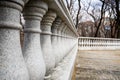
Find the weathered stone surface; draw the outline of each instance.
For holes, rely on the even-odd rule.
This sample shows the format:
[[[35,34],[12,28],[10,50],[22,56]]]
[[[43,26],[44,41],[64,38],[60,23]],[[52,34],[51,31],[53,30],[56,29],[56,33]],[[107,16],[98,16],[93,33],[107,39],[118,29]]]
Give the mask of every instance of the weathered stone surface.
[[[60,61],[61,58],[60,57],[61,53],[60,55],[61,51],[61,50],[59,46],[58,37],[58,29],[61,23],[61,20],[58,16],[53,23],[51,31],[52,31],[52,37],[51,37],[53,52],[54,50],[55,61],[55,65],[57,65]]]
[[[56,13],[53,11],[49,10],[43,18],[41,25],[42,32],[41,37],[41,44],[44,57],[45,62],[46,64],[46,68],[47,70],[46,75],[48,75],[54,67],[55,65],[55,61],[54,52],[52,51],[51,38],[51,28],[52,24],[56,17]]]
[[[46,12],[48,9],[48,5],[42,0],[1,0],[0,3],[0,80],[42,80],[47,79],[52,74],[53,77],[53,78],[50,79],[60,80],[59,79],[63,80],[67,80],[71,78],[72,67],[73,67],[74,62],[76,53],[70,53],[70,54],[65,60],[62,65],[58,62],[62,61],[65,56],[70,50],[72,46],[71,45],[73,44],[71,39],[66,36],[67,35],[71,36],[71,34],[67,33],[65,33],[67,34],[62,36],[62,31],[67,32],[63,30],[64,28],[64,23],[62,23],[65,21],[69,28],[74,29],[73,25],[74,26],[72,22],[69,14],[65,7],[63,2],[62,1],[50,0],[44,0],[47,2],[51,1],[52,3],[49,4],[54,4],[53,7],[55,6],[55,10],[51,9],[50,5],[49,6],[49,10],[43,19],[43,16]],[[20,29],[22,28],[20,22],[20,15],[22,11],[25,19],[24,36],[23,54],[22,54],[20,42]],[[51,32],[51,27],[53,22],[58,15],[60,16],[59,21],[58,19],[59,24],[53,28],[53,35]],[[55,73],[51,74],[55,69],[58,70],[58,74]],[[61,67],[62,71],[61,70],[59,75],[59,71],[59,67]],[[42,21],[42,26],[40,30],[41,19]],[[59,64],[58,65],[57,69],[56,68],[55,63]],[[54,77],[54,76],[54,74],[58,76],[60,78]],[[53,41],[51,39],[51,34],[55,37],[52,37]],[[76,35],[75,30],[73,30],[73,31]],[[41,38],[41,43],[40,44],[40,36]],[[55,40],[55,43],[51,43],[51,41],[54,42]],[[42,43],[42,51],[41,48],[41,44]],[[54,51],[52,50],[53,48],[54,46]],[[45,71],[46,73],[46,78],[45,75]],[[42,32],[41,34],[41,30],[42,28]],[[62,42],[65,41],[64,43]],[[76,52],[76,47],[75,50]],[[43,54],[42,52],[43,49]],[[44,54],[44,59],[43,57]],[[46,62],[46,67],[45,65]],[[47,73],[46,71],[47,68]]]
[[[54,70],[51,75],[47,78],[44,80],[71,80],[74,67],[76,57],[77,51],[77,44],[72,48],[71,52],[68,52],[70,53],[66,56],[65,57],[60,63],[59,61],[59,63],[54,69]]]
[[[24,5],[24,2],[22,0],[16,1],[17,0],[13,1],[15,2],[7,0],[3,1],[4,0],[0,1],[0,80],[29,80],[28,70],[27,70],[22,53],[20,43],[20,31],[19,29],[21,28],[20,21],[20,11],[22,10],[22,6],[20,5]]]
[[[63,50],[63,45],[66,47],[66,45],[65,44],[62,44],[62,37],[63,39],[62,34],[62,29],[64,28],[64,24],[62,20],[61,19],[60,24],[58,27],[57,32],[58,36],[57,37],[59,49],[59,55],[58,55],[60,59],[60,62],[65,56],[66,52],[64,51]]]
[[[41,51],[40,35],[41,29],[40,31],[40,26],[43,15],[45,14],[48,8],[47,4],[39,0],[31,0],[25,7],[24,12],[24,16],[26,21],[25,23],[25,27],[24,32],[25,32],[24,36],[24,40],[23,53],[26,63],[27,64],[30,76],[30,79],[33,80],[43,80],[45,75],[46,70],[45,66],[46,68],[45,63],[43,58],[42,49]]]

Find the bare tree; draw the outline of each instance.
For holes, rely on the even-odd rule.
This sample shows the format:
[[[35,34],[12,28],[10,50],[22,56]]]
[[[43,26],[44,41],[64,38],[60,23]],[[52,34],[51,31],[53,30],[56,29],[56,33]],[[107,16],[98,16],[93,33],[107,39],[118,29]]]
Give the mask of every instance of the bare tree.
[[[115,28],[115,32],[117,36],[115,37],[120,37],[119,32],[120,34],[120,27],[119,29],[120,23],[120,15],[119,4],[120,0],[115,0],[115,2],[116,8],[115,6],[116,14],[116,18],[115,22],[116,20]]]
[[[81,0],[69,0],[70,1],[66,0],[67,5],[68,9],[69,10],[72,17],[74,21],[76,29],[78,27],[79,21],[82,16],[80,16],[81,4]],[[74,6],[76,1],[77,1],[78,5],[78,9],[74,9]]]
[[[74,5],[76,1],[77,0],[66,0],[67,7],[70,13],[70,14],[74,14],[72,13],[74,10]]]
[[[77,14],[76,19],[76,26],[75,24],[76,28],[78,27],[80,16],[79,18],[81,7],[81,3],[80,5],[81,0],[78,0],[78,7],[79,5]]]
[[[102,24],[103,22],[104,24],[104,20],[106,9],[105,4],[103,1],[102,4],[101,8],[97,8],[97,6],[100,6],[98,4],[94,5],[91,4],[91,0],[90,2],[88,2],[87,6],[85,6],[84,10],[86,11],[89,16],[91,16],[91,18],[92,18],[94,22],[94,27],[95,25],[94,29],[95,27],[95,32],[94,37],[98,37],[98,33],[102,32],[103,33],[105,32],[100,28]],[[90,9],[90,10],[89,11],[89,9]],[[98,13],[100,14],[97,14]]]
[[[99,22],[97,26],[96,32],[94,37],[97,37],[99,29],[101,25],[103,17],[105,13],[105,9],[104,6],[105,8],[105,3],[106,2],[102,1],[101,14]]]
[[[68,0],[66,0],[68,10],[70,10],[70,6]]]
[[[94,26],[96,27],[97,26],[98,16],[95,15],[96,11],[95,8],[96,10],[95,6],[91,6],[91,1],[87,4],[89,5],[84,7],[87,7],[83,9],[87,12],[87,14],[91,16],[94,22]],[[89,12],[90,7],[92,7],[92,8],[91,12]]]
[[[119,29],[120,23],[120,5],[119,7],[120,3],[120,0],[103,0],[105,3],[109,8],[109,12],[110,18],[112,14],[112,17],[110,21],[111,21],[111,37],[115,37],[113,38],[117,37],[120,37],[119,33],[120,35],[120,27]]]
[[[115,36],[115,21],[113,17],[115,17],[114,12],[115,14],[113,7],[111,10],[111,7],[110,9],[108,5],[109,11],[108,10],[109,14],[108,12],[109,16],[109,19],[111,31],[111,38],[114,38]]]

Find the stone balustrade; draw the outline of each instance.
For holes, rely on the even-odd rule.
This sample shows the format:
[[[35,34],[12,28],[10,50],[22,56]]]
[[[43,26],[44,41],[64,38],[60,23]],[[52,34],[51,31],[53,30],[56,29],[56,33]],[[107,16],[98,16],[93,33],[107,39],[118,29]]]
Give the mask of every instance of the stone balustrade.
[[[78,39],[78,35],[72,20],[70,14],[65,5],[63,0],[0,0],[0,80],[70,80],[71,78],[74,67],[75,59],[77,51]],[[21,15],[22,13],[25,21],[24,27],[22,29],[21,20]]]
[[[78,41],[79,49],[80,50],[116,50],[120,49],[120,39],[108,38],[100,38],[86,37],[79,37]]]

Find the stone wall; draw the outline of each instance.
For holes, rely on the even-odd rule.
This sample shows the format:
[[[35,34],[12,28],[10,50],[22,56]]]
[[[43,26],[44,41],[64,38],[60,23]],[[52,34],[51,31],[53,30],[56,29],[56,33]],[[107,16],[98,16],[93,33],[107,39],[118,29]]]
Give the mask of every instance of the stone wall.
[[[0,66],[0,80],[45,80],[43,79],[50,80],[61,80],[65,79],[66,80],[70,80],[72,76],[72,72],[74,68],[74,64],[77,51],[77,39],[78,35],[70,15],[63,1],[61,0],[9,0],[1,0],[0,3]],[[22,13],[25,21],[24,29],[21,33],[22,26],[20,22],[21,18],[20,18]],[[59,74],[59,66],[61,66],[64,65],[64,68],[60,69],[60,73],[66,72],[68,72],[63,75]],[[66,67],[66,65],[68,69],[64,70]],[[55,74],[58,76],[51,76]]]

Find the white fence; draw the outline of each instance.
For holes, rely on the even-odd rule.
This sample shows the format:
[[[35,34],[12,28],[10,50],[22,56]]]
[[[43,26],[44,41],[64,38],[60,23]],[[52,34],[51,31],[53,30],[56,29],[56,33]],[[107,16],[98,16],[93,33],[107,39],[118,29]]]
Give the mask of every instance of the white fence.
[[[78,41],[79,49],[80,50],[119,50],[120,48],[120,39],[110,38],[100,38],[86,37],[79,37]]]

